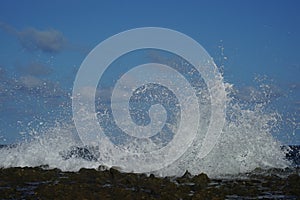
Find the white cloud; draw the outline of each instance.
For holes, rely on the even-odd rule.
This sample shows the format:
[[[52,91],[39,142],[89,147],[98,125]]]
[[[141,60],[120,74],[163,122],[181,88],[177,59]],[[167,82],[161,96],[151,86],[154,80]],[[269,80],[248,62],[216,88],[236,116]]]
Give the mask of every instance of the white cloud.
[[[30,51],[40,50],[44,52],[52,53],[56,53],[60,51],[65,47],[66,41],[66,40],[62,33],[58,31],[53,29],[43,30],[38,30],[34,28],[28,28],[24,30],[17,33],[17,36],[22,46],[26,49]]]
[[[59,31],[54,29],[39,30],[35,28],[29,27],[31,28],[25,28],[24,30],[20,31],[17,30],[13,27],[7,24],[0,21],[0,29],[16,37],[20,42],[21,46],[27,50],[32,51],[40,51],[48,53],[55,53],[59,52],[65,48],[66,44],[66,39],[63,34]]]
[[[44,82],[40,79],[36,77],[29,75],[27,76],[22,76],[19,80],[19,84],[28,89],[39,88],[37,87],[42,87]]]
[[[32,62],[25,66],[17,66],[17,70],[23,73],[23,74],[35,76],[44,76],[49,75],[52,71],[52,69],[44,64],[37,62]],[[1,69],[0,72],[1,74]]]

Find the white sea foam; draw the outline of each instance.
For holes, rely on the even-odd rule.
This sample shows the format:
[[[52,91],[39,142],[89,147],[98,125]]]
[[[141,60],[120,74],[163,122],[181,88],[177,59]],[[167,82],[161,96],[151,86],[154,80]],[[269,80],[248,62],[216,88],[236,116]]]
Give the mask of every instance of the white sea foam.
[[[275,112],[271,113],[265,111],[263,106],[259,105],[255,106],[251,109],[242,109],[240,104],[230,98],[227,101],[227,113],[226,122],[222,134],[213,150],[204,158],[198,157],[201,146],[203,135],[199,134],[194,141],[190,148],[177,160],[170,165],[162,169],[152,172],[161,176],[180,176],[187,170],[193,174],[206,173],[211,177],[216,177],[228,174],[237,174],[251,171],[258,167],[263,168],[282,168],[287,167],[291,164],[285,160],[285,152],[282,151],[280,142],[273,138],[271,132],[272,126],[277,123],[278,114]],[[117,155],[113,152],[110,154],[101,154],[101,149],[106,148],[106,144],[102,142],[98,156],[97,161],[90,161],[79,156],[71,156],[67,159],[63,158],[62,153],[67,152],[72,147],[82,145],[74,137],[74,125],[58,125],[54,127],[50,127],[33,140],[21,143],[15,147],[11,148],[4,148],[0,149],[0,166],[1,168],[48,165],[51,168],[58,168],[64,171],[77,171],[81,168],[98,168],[99,165],[105,164],[109,167],[113,166]],[[142,144],[136,144],[132,143],[126,148],[141,148],[146,151],[146,146],[152,142],[146,141]],[[133,169],[138,169],[140,163],[135,163],[133,159],[131,164]],[[232,89],[230,85],[226,84],[229,95]],[[85,113],[87,118],[89,113]],[[90,128],[87,123],[87,129]],[[192,107],[190,112],[193,113]],[[190,128],[187,125],[186,129]],[[149,149],[154,148],[150,146]]]

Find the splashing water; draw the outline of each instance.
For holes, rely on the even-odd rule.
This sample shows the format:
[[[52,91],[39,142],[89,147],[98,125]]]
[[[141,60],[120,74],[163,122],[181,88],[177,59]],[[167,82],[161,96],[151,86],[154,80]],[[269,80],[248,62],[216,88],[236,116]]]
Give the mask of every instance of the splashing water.
[[[212,177],[216,177],[228,174],[234,175],[251,171],[257,168],[284,168],[291,165],[285,158],[285,153],[282,149],[280,144],[272,135],[272,129],[277,123],[279,114],[275,112],[267,112],[264,104],[257,102],[250,108],[244,105],[237,99],[233,97],[234,90],[231,84],[224,84],[222,78],[212,60],[202,47],[196,46],[200,52],[200,64],[195,66],[197,62],[190,62],[182,57],[178,56],[172,61],[160,60],[159,65],[139,63],[144,68],[125,69],[117,75],[121,78],[116,81],[108,76],[100,81],[97,88],[86,85],[77,90],[72,100],[79,98],[83,106],[76,107],[73,111],[81,122],[79,132],[96,134],[79,134],[80,140],[74,130],[78,129],[78,123],[62,124],[58,124],[45,130],[34,139],[14,146],[0,149],[0,167],[33,166],[47,165],[51,168],[58,168],[65,171],[77,171],[82,168],[98,168],[99,164],[109,167],[117,165],[124,171],[145,172],[153,173],[160,176],[180,176],[187,170],[193,174],[205,173]],[[218,120],[225,118],[225,123],[220,136],[209,137],[208,143],[202,144],[203,140],[207,139],[207,132],[219,130]],[[95,121],[99,123],[106,135],[98,135],[99,126],[95,127]],[[226,113],[218,112],[224,101],[226,105]],[[96,80],[98,77],[85,76],[85,83],[89,83],[90,79]],[[182,34],[175,33],[175,37],[180,38],[172,41],[182,41]],[[149,29],[160,34],[166,29]],[[165,147],[170,154],[166,155],[160,149]],[[177,138],[176,146],[167,146]],[[89,72],[81,71],[84,75],[95,72],[91,69]],[[207,155],[202,153],[205,148],[210,150]],[[113,72],[112,68],[107,68],[106,74]],[[176,47],[174,51],[181,55],[181,51]],[[182,153],[177,153],[183,148],[187,149]],[[112,80],[110,85],[106,86],[108,80]],[[188,40],[193,47],[194,41]],[[164,40],[157,42],[158,47]],[[161,164],[162,159],[169,161]],[[178,156],[175,160],[171,155]],[[140,80],[133,79],[134,75]],[[147,71],[153,67],[154,71]],[[125,96],[125,100],[118,99]],[[184,80],[179,83],[175,80]],[[131,84],[135,86],[127,88]],[[205,71],[207,65],[209,70]],[[112,91],[110,86],[114,86]]]
[[[197,155],[201,146],[200,144],[201,137],[196,139],[193,144],[183,156],[171,165],[154,173],[161,176],[174,175],[180,176],[187,170],[193,174],[206,173],[212,177],[228,174],[237,174],[251,171],[258,167],[263,168],[283,168],[291,165],[285,158],[285,152],[281,150],[281,145],[277,140],[272,137],[271,130],[277,119],[277,113],[264,113],[263,107],[257,106],[252,110],[248,109],[242,109],[238,102],[233,103],[232,98],[227,101],[227,116],[226,123],[221,136],[217,144],[214,148],[205,158],[199,159]],[[77,142],[73,135],[74,127],[71,125],[57,125],[56,127],[50,128],[34,140],[21,143],[13,147],[0,149],[0,167],[37,166],[47,165],[51,168],[58,168],[65,171],[77,171],[81,168],[96,168],[103,163],[101,161],[101,156],[111,156],[109,155],[100,155],[97,161],[93,160],[92,161],[72,156],[68,159],[62,158],[62,152],[66,152],[71,148],[75,146],[80,146],[81,144]],[[229,95],[232,91],[232,86],[228,84],[226,84]],[[85,113],[87,117],[91,113]]]

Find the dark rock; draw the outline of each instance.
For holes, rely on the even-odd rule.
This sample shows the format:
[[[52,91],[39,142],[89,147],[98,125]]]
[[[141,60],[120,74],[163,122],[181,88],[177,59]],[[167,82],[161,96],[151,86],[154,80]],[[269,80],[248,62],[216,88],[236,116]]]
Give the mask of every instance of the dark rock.
[[[98,159],[99,155],[96,155],[100,152],[96,150],[98,149],[94,147],[84,147],[72,146],[70,149],[64,152],[61,152],[60,155],[61,155],[63,159],[67,160],[73,158],[83,159],[89,161],[98,161]]]
[[[195,183],[195,185],[200,187],[201,188],[205,188],[207,186],[210,181],[210,180],[206,174],[202,173],[201,174],[194,176],[191,181],[194,183]]]
[[[288,194],[290,195],[294,195],[300,197],[300,176],[297,174],[292,174],[287,177],[286,184],[284,187],[284,191]]]
[[[167,177],[163,178],[150,175],[149,177],[144,174],[127,173],[123,173],[113,168],[104,170],[88,169],[82,169],[77,172],[63,172],[57,169],[43,169],[40,167],[31,168],[26,166],[25,168],[16,168],[0,169],[0,199],[217,199],[228,199],[232,198],[239,199],[250,199],[263,198],[266,193],[272,197],[272,194],[294,199],[300,198],[300,178],[297,173],[284,177],[280,177],[273,175],[264,176],[260,175],[256,175],[255,179],[251,178],[242,180],[238,179],[209,179],[206,174],[200,174],[192,177],[188,172],[180,178],[174,178]]]

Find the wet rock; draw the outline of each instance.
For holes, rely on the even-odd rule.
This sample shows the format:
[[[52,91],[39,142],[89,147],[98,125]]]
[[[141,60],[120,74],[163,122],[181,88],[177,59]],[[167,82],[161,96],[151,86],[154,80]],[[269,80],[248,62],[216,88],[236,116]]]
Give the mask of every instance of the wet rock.
[[[186,171],[183,176],[182,176],[178,178],[176,178],[176,182],[179,184],[189,183],[191,180],[192,175],[187,171]]]
[[[206,187],[210,181],[210,180],[206,174],[202,173],[198,175],[197,175],[192,178],[192,182],[194,183],[202,188]]]
[[[300,197],[300,176],[297,174],[291,174],[293,175],[289,175],[286,181],[286,185],[285,185],[283,190],[288,194],[290,195],[294,195]]]
[[[99,154],[98,156],[98,154],[99,152],[96,147],[90,147],[84,146],[86,147],[71,146],[69,150],[60,153],[63,159],[67,160],[72,158],[83,159],[89,161],[94,161],[94,162],[98,161]]]
[[[292,174],[286,177],[280,177],[271,175],[265,176],[256,175],[256,179],[209,179],[206,174],[200,174],[192,177],[187,171],[182,177],[177,178],[165,177],[167,178],[155,177],[154,175],[146,176],[145,174],[123,173],[113,168],[108,169],[99,167],[102,170],[90,169],[82,169],[77,172],[63,172],[56,169],[30,168],[18,168],[0,169],[0,199],[217,199],[228,199],[233,198],[238,199],[249,198],[254,199],[267,197],[263,195],[277,194],[296,199],[300,197],[299,191],[300,179],[298,174]]]

